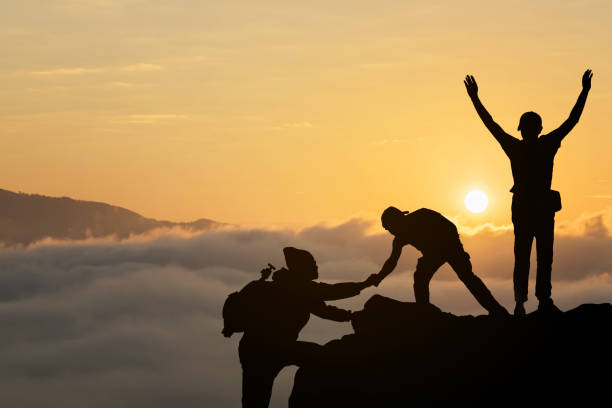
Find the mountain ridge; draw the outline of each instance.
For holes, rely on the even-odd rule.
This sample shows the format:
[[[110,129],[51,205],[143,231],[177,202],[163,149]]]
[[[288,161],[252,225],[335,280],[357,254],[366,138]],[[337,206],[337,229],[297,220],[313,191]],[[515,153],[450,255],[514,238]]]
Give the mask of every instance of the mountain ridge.
[[[177,227],[196,232],[218,228],[226,224],[204,218],[189,222],[175,222],[148,218],[128,209],[101,202],[80,200],[67,197],[52,197],[39,194],[17,193],[0,188],[0,246],[13,246],[22,245],[26,246],[47,238],[62,240],[80,240],[113,236],[122,239],[135,235],[143,234],[158,228],[173,228]]]

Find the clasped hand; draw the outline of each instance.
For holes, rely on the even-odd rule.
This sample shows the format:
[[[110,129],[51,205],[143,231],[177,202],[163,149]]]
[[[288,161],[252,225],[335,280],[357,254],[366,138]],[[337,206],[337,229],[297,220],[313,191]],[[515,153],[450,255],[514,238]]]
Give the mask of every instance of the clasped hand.
[[[363,282],[368,286],[378,286],[382,280],[383,279],[379,274],[375,273],[376,274],[372,274]]]

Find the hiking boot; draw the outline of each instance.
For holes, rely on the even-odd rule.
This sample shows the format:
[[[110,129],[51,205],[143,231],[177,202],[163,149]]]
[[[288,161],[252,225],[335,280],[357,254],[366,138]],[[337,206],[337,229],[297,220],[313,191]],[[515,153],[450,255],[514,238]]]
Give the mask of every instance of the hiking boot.
[[[515,317],[520,318],[525,317],[526,314],[523,303],[517,302],[514,311],[514,315]]]
[[[544,300],[540,300],[538,307],[538,312],[548,314],[561,313],[561,310],[553,303],[552,299],[549,298]]]

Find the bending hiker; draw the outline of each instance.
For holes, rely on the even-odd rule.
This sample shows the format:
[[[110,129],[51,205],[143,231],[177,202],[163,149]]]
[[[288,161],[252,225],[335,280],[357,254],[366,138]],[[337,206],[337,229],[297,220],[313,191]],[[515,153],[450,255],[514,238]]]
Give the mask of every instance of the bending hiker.
[[[415,299],[417,303],[429,303],[429,284],[434,274],[444,263],[448,262],[468,289],[480,304],[491,314],[508,315],[506,309],[497,302],[483,282],[473,273],[469,254],[464,251],[456,226],[450,221],[437,212],[424,208],[412,212],[402,211],[394,207],[389,207],[383,213],[381,219],[384,228],[395,236],[392,247],[392,252],[379,273],[371,276],[377,285],[394,270],[400,257],[402,249],[405,245],[411,245],[423,253],[423,257],[419,258],[414,276],[414,287]]]
[[[309,252],[291,247],[287,247],[283,249],[287,267],[276,271],[271,282],[265,280],[270,273],[271,269],[262,270],[262,279],[252,282],[239,292],[229,296],[224,307],[225,327],[223,333],[228,337],[234,332],[245,331],[239,345],[239,356],[243,371],[242,400],[243,407],[268,407],[274,380],[283,367],[290,365],[302,366],[309,361],[321,346],[310,342],[297,341],[298,334],[308,321],[311,313],[322,318],[340,322],[351,321],[352,312],[327,305],[324,301],[342,299],[356,296],[365,288],[373,284],[372,279],[362,282],[351,282],[332,284],[314,282],[318,277],[318,268],[315,260]],[[242,308],[242,321],[238,324],[236,318],[231,316],[238,308]],[[243,302],[243,306],[235,306],[239,302]]]
[[[478,86],[473,76],[467,76],[464,82],[468,93],[478,114],[487,128],[496,139],[510,160],[514,184],[511,190],[513,194],[512,205],[512,217],[515,239],[514,245],[515,263],[513,276],[516,305],[514,315],[521,316],[525,315],[524,303],[527,299],[530,254],[534,237],[536,239],[537,261],[536,296],[539,301],[538,310],[545,312],[558,311],[551,298],[551,273],[553,257],[554,223],[555,212],[561,209],[561,201],[559,193],[551,189],[554,159],[563,139],[577,123],[583,110],[591,85],[592,71],[587,69],[582,78],[582,90],[567,120],[557,129],[545,135],[538,136],[542,130],[542,119],[536,112],[526,112],[521,116],[518,128],[523,140],[518,139],[508,134],[495,122],[478,97]]]

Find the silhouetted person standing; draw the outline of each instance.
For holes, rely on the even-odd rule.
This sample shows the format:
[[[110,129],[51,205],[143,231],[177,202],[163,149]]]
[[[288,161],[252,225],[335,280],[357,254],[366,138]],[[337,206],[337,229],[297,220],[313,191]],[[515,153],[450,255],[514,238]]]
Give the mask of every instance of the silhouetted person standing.
[[[410,213],[406,211],[401,211],[395,207],[388,207],[382,214],[381,219],[383,227],[395,236],[392,246],[392,252],[379,273],[371,276],[376,285],[394,270],[401,255],[402,248],[406,245],[411,245],[423,253],[423,257],[419,258],[414,276],[414,287],[415,299],[417,303],[429,303],[429,284],[434,274],[444,263],[448,262],[460,279],[480,304],[491,314],[509,315],[507,310],[497,302],[483,282],[473,273],[469,255],[463,248],[456,226],[449,220],[439,213],[429,209],[423,208]]]
[[[373,284],[371,279],[364,282],[351,282],[332,284],[313,282],[318,276],[318,268],[315,260],[309,252],[291,247],[287,247],[283,249],[287,267],[274,272],[272,283],[265,281],[266,276],[250,285],[263,285],[263,295],[257,304],[250,305],[253,310],[257,310],[256,315],[250,317],[244,329],[244,334],[239,344],[239,356],[243,370],[242,403],[243,407],[251,408],[268,407],[274,380],[283,367],[290,365],[302,366],[313,359],[313,354],[317,352],[321,346],[316,343],[297,341],[299,333],[308,321],[311,313],[322,318],[340,322],[349,321],[352,315],[351,311],[341,309],[325,304],[325,300],[336,300],[356,296],[365,288]]]
[[[518,139],[508,134],[495,122],[478,97],[478,86],[473,76],[466,76],[464,84],[478,114],[485,125],[499,143],[511,162],[514,185],[510,191],[513,193],[512,206],[512,220],[514,227],[515,241],[514,245],[515,261],[514,273],[515,315],[520,316],[525,314],[524,303],[527,299],[530,255],[533,239],[536,238],[537,263],[536,296],[539,301],[538,310],[543,312],[558,311],[551,298],[551,272],[553,257],[554,223],[555,212],[561,209],[561,202],[559,193],[551,189],[554,158],[562,140],[578,122],[586,102],[587,96],[591,87],[592,71],[587,69],[582,78],[582,90],[575,105],[568,118],[560,127],[546,135],[538,136],[542,130],[542,119],[536,112],[526,112],[521,116],[518,128],[523,140]]]

